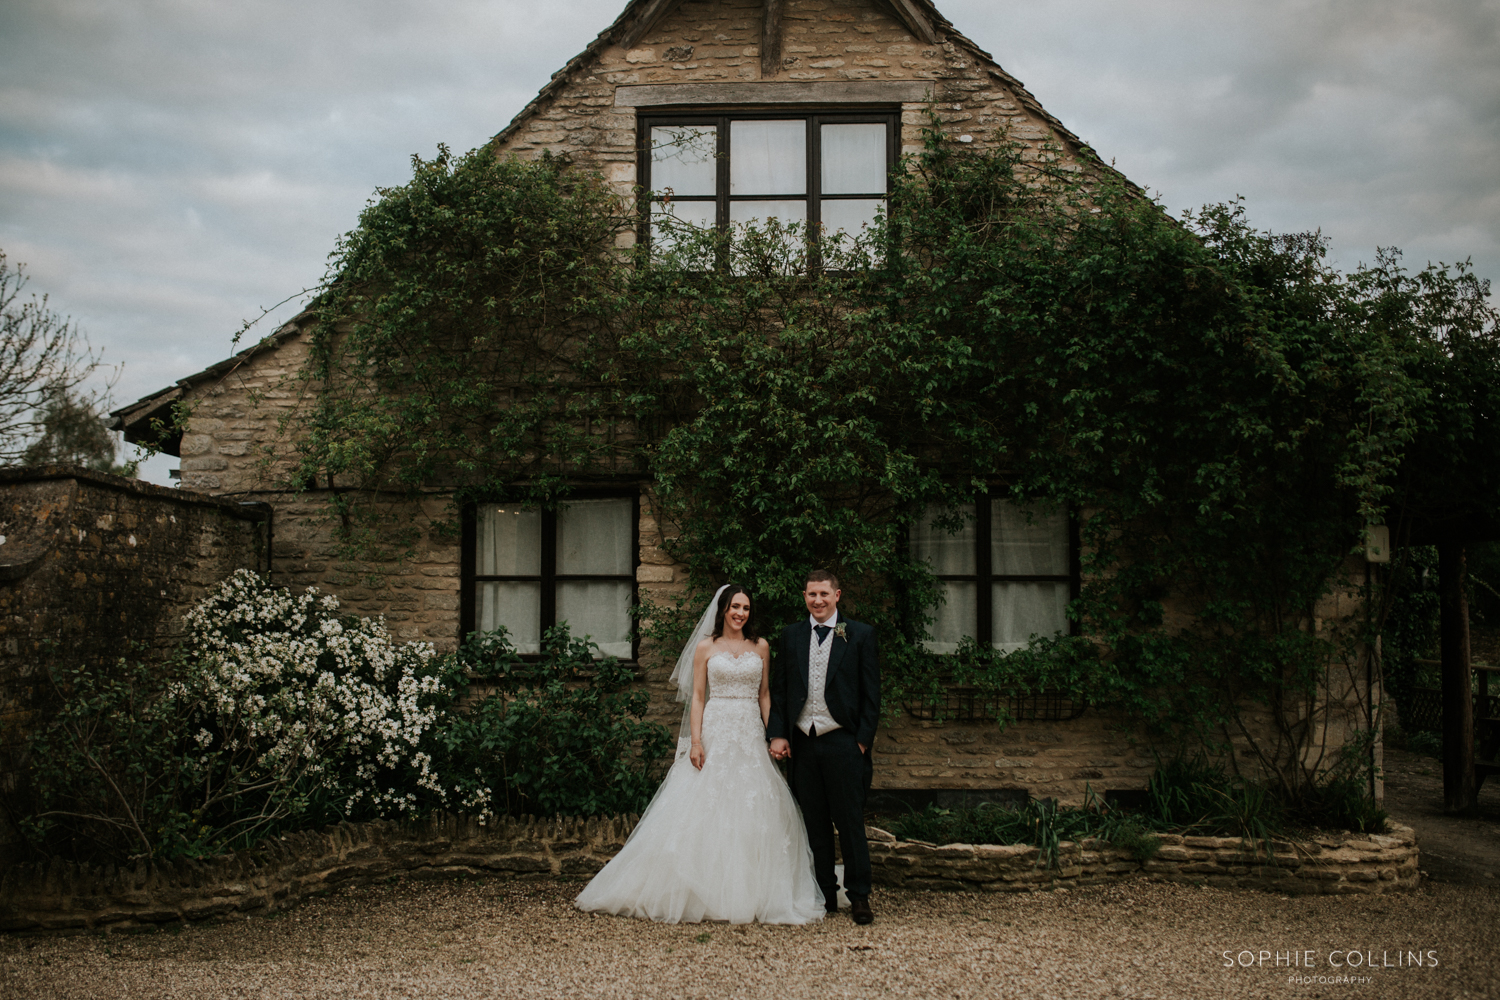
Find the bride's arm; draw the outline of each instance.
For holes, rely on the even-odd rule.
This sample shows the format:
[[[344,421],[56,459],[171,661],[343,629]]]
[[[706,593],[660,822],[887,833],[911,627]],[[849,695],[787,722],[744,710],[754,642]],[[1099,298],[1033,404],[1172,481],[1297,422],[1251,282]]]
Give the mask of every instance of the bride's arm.
[[[763,670],[759,693],[759,702],[763,727],[768,726],[771,707],[770,678],[769,643],[762,637],[757,642],[756,651],[761,657],[763,664]]]
[[[690,712],[690,760],[696,768],[702,769],[706,755],[701,743],[703,715],[706,702],[707,682],[707,663],[710,640],[700,642],[695,652],[693,668],[693,690]]]

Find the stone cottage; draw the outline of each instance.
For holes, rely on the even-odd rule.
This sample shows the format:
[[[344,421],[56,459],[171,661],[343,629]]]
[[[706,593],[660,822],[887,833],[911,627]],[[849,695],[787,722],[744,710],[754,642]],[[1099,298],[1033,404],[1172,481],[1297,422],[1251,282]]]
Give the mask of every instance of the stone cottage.
[[[494,140],[497,154],[531,158],[551,150],[601,174],[621,193],[671,191],[650,208],[700,226],[721,226],[766,216],[851,231],[880,210],[899,156],[917,150],[933,114],[954,138],[975,148],[1019,142],[1023,157],[1076,157],[1085,147],[988,54],[960,33],[926,0],[632,0],[617,20],[563,68]],[[461,538],[428,531],[412,559],[393,569],[373,588],[361,567],[339,562],[324,515],[335,481],[294,495],[281,488],[290,450],[288,434],[307,401],[291,378],[308,359],[308,319],[301,316],[248,350],[115,413],[128,441],[147,440],[179,406],[191,415],[166,450],[181,457],[182,488],[269,504],[274,511],[273,581],[337,592],[348,611],[384,615],[399,636],[451,647],[470,631],[504,625],[524,650],[535,650],[543,629],[562,619],[594,636],[606,653],[638,659],[664,722],[675,721],[662,656],[632,641],[629,607],[643,595],[662,601],[685,586],[685,570],[665,551],[639,476],[592,483],[558,513],[485,503],[471,513]],[[1063,699],[1034,699],[1012,706],[1023,721],[1002,731],[986,721],[984,707],[956,691],[941,723],[917,705],[882,730],[875,745],[877,790],[952,790],[1081,800],[1087,786],[1100,793],[1143,788],[1154,762],[1105,715]],[[1065,515],[1028,523],[1010,504],[984,499],[964,534],[920,533],[911,540],[916,554],[931,560],[949,594],[932,634],[932,651],[950,652],[965,635],[1003,647],[1066,628],[1064,609],[1078,586],[1078,540]],[[435,488],[417,516],[439,521],[449,499]]]

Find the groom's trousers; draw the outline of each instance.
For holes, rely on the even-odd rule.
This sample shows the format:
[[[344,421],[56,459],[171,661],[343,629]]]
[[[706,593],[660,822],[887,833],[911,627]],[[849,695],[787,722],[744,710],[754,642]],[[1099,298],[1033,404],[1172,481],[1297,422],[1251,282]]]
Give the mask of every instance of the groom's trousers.
[[[872,773],[871,755],[860,751],[852,731],[840,728],[823,735],[807,735],[792,726],[792,788],[801,809],[813,855],[815,877],[830,908],[836,905],[838,885],[834,867],[834,830],[836,826],[844,865],[843,886],[850,899],[866,899],[870,896],[872,873],[864,822],[864,804]]]

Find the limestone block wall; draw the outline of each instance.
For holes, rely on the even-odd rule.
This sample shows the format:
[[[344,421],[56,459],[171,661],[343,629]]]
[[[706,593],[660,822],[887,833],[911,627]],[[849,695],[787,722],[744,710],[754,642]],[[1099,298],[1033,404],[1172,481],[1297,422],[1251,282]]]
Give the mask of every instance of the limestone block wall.
[[[393,878],[592,876],[622,847],[638,817],[592,819],[505,818],[485,826],[463,817],[435,816],[420,825],[379,822],[342,826],[270,839],[254,849],[205,861],[139,862],[131,868],[98,868],[60,863],[16,866],[0,874],[0,931],[110,929],[278,911],[311,894]],[[1233,838],[1167,836],[1155,859],[1138,862],[1131,853],[1098,842],[1062,843],[1056,863],[1043,860],[1034,846],[902,843],[885,831],[869,828],[876,886],[914,890],[1010,892],[1049,890],[1142,878],[1292,894],[1362,895],[1414,889],[1419,884],[1418,847],[1413,830],[1398,826],[1388,835],[1328,837],[1315,841],[1278,843],[1269,859]]]
[[[886,832],[872,829],[871,853],[877,885],[917,889],[966,889],[994,892],[1010,892],[1105,883],[1138,877],[1232,889],[1257,889],[1288,894],[1372,894],[1415,889],[1420,882],[1419,850],[1414,830],[1397,825],[1387,834],[1342,834],[1305,841],[1274,841],[1270,855],[1234,837],[1159,836],[1162,845],[1153,858],[1139,861],[1133,853],[1096,840],[1060,843],[1056,865],[1047,865],[1033,846],[903,843]]]
[[[271,491],[284,482],[296,462],[296,445],[312,407],[311,388],[297,377],[306,363],[310,350],[304,316],[284,325],[260,347],[244,353],[220,371],[192,386],[182,399],[190,407],[190,417],[180,445],[182,487],[217,494],[234,494],[244,498]]]
[[[18,783],[25,766],[22,751],[25,733],[35,715],[52,703],[54,693],[47,668],[75,664],[109,665],[124,655],[157,656],[180,636],[184,614],[214,586],[238,568],[263,569],[266,561],[266,512],[231,501],[65,466],[0,470],[0,803],[17,805],[24,792]],[[0,807],[0,864],[11,839],[11,811]]]
[[[1089,708],[1080,718],[1064,721],[1016,722],[1002,730],[996,724],[922,721],[903,711],[881,726],[874,743],[875,786],[881,789],[981,789],[1019,792],[1036,799],[1055,798],[1064,803],[1081,804],[1090,790],[1102,798],[1107,790],[1144,789],[1156,764],[1150,750],[1118,719]]]
[[[232,498],[268,501],[276,512],[271,581],[298,588],[313,586],[339,597],[347,613],[385,617],[397,639],[431,641],[441,650],[453,649],[459,639],[461,546],[451,524],[448,495],[437,491],[403,510],[392,523],[413,533],[411,538],[392,542],[388,559],[353,562],[342,559],[334,534],[338,526],[327,485],[295,495],[280,487],[302,391],[291,376],[307,355],[302,333],[288,332],[276,344],[192,392],[193,415],[183,441],[184,484]],[[1003,731],[992,724],[925,722],[897,709],[889,713],[875,741],[875,787],[882,789],[959,789],[1011,792],[1081,804],[1086,793],[1145,788],[1155,760],[1119,719],[1091,708],[1076,720],[1053,722],[1017,722]],[[637,578],[641,599],[669,607],[686,586],[687,570],[665,549],[665,531],[650,503],[649,482],[637,482],[642,493]],[[641,683],[652,695],[649,718],[675,728],[681,714],[668,679],[677,651],[642,646]],[[1344,720],[1361,705],[1362,689],[1342,683],[1328,694]],[[1271,719],[1251,708],[1249,722],[1254,730],[1272,734]],[[1341,745],[1347,724],[1326,730],[1333,747]],[[1331,604],[1323,612],[1330,620],[1345,608]],[[1248,755],[1241,762],[1252,769],[1256,761]]]

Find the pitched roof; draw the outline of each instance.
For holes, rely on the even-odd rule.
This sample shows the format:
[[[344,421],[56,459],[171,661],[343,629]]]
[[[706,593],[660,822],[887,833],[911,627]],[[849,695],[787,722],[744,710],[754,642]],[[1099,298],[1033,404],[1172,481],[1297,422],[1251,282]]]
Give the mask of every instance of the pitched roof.
[[[613,43],[631,47],[684,0],[630,0],[616,20],[599,34],[586,48],[557,71],[532,100],[490,141],[494,145],[503,144],[574,77]],[[930,0],[872,0],[884,6],[914,34],[921,38],[929,28],[935,41],[950,41],[984,62],[990,75],[1013,93],[1018,103],[1032,114],[1043,120],[1062,138],[1081,152],[1094,152],[1087,144],[1048,112],[1020,81],[1000,67],[992,55],[957,30]]]
[[[300,322],[311,314],[303,311],[272,333],[251,346],[203,370],[179,380],[171,386],[112,411],[109,429],[122,431],[127,442],[137,444],[149,442],[160,444],[163,452],[176,457],[180,453],[181,431],[170,435],[164,440],[157,442],[154,421],[159,421],[163,427],[171,428],[172,405],[185,397],[190,390],[204,383],[227,377],[257,355],[277,347],[302,332]]]

